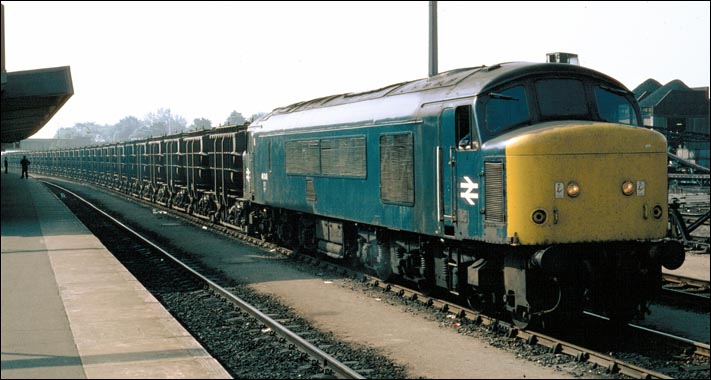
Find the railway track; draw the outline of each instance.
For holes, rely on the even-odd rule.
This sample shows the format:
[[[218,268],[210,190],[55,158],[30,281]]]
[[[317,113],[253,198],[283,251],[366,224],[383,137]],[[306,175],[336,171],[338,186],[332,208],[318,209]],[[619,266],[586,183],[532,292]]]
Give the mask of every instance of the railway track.
[[[210,226],[223,233],[261,247],[276,251],[322,269],[327,269],[344,276],[353,278],[368,287],[385,295],[408,302],[416,302],[422,307],[440,314],[453,326],[459,328],[481,328],[527,344],[543,347],[550,352],[569,356],[580,362],[590,363],[594,366],[604,368],[610,373],[621,374],[635,378],[671,378],[670,374],[677,374],[668,368],[661,372],[634,363],[547,335],[533,331],[519,330],[507,322],[480,314],[472,310],[447,301],[429,297],[402,286],[382,283],[375,278],[320,260],[308,256],[294,255],[288,250],[256,238],[245,235],[234,229],[212,224],[202,218],[180,214],[180,217],[202,227]],[[672,355],[686,360],[690,357],[699,357],[708,359],[708,345],[701,344],[663,334],[657,334],[656,340],[676,350]],[[168,209],[151,203],[151,207],[160,207],[162,211],[169,212]],[[655,334],[650,331],[645,331],[644,334]],[[132,197],[124,198],[135,201]]]
[[[350,349],[345,345],[322,336],[305,322],[265,300],[249,295],[257,303],[247,301],[236,294],[246,292],[243,287],[219,285],[229,281],[219,274],[202,267],[200,263],[182,254],[170,253],[148,238],[117,220],[71,191],[49,182],[45,182],[108,247],[112,247],[118,259],[165,305],[225,367],[234,377],[297,378],[333,378],[358,379],[376,372],[374,362],[383,360]],[[201,318],[207,318],[209,326],[198,327]],[[397,377],[400,372],[385,373]]]
[[[708,281],[701,280],[683,276],[665,273],[663,274],[662,291],[672,294],[676,298],[681,298],[692,304],[697,304],[703,307],[708,311],[711,300],[710,295],[710,285]]]

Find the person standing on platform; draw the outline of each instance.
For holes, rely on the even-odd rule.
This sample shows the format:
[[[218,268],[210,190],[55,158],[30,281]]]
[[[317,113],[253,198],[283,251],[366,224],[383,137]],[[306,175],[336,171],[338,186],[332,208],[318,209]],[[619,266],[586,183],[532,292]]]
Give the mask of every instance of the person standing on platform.
[[[27,156],[23,156],[23,158],[20,162],[22,169],[21,178],[28,178],[28,167],[30,163],[30,161],[25,157]]]
[[[5,172],[7,175],[8,171],[8,161],[6,156],[4,160],[4,166]]]

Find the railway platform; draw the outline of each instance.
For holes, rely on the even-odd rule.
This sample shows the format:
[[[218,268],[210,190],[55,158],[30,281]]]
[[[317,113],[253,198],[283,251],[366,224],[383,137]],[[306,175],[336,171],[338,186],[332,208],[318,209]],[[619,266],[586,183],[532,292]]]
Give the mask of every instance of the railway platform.
[[[1,313],[1,378],[231,378],[224,369],[107,250],[101,243],[47,188],[34,178],[21,179],[18,171],[0,174],[1,184]]]

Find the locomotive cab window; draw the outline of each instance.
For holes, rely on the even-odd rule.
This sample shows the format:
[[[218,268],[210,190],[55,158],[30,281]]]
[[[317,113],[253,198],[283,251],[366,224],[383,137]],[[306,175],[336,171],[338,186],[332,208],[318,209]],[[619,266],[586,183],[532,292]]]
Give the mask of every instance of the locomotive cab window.
[[[479,146],[478,137],[472,125],[472,107],[469,105],[457,107],[455,111],[455,123],[456,141],[458,141],[458,149],[467,150],[478,150]]]
[[[594,88],[594,92],[599,116],[602,120],[615,123],[619,123],[631,125],[638,125],[636,114],[633,106],[625,96],[626,92],[622,90],[601,85]]]
[[[543,79],[536,81],[535,85],[540,113],[543,120],[578,119],[589,119],[588,104],[586,99],[584,86],[581,81],[573,79]]]
[[[491,92],[483,96],[477,106],[478,119],[482,121],[487,131],[493,136],[497,135],[504,131],[520,126],[529,124],[531,119],[529,112],[528,102],[525,89],[522,84],[499,91]]]

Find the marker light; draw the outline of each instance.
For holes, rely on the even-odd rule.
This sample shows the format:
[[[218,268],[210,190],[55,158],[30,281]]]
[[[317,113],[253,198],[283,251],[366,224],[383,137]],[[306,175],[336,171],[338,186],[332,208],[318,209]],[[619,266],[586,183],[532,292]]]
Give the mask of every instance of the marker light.
[[[541,224],[545,222],[547,218],[546,212],[543,210],[538,209],[533,212],[532,217],[533,222],[537,224]]]
[[[573,198],[577,197],[580,193],[580,188],[578,184],[574,182],[570,181],[572,182],[568,183],[566,191],[569,197]]]
[[[653,217],[656,219],[660,219],[663,215],[663,210],[661,206],[659,205],[657,205],[653,208],[652,213]]]
[[[633,194],[635,190],[635,188],[634,184],[630,181],[626,181],[622,184],[622,188],[621,188],[624,195],[629,196]]]

